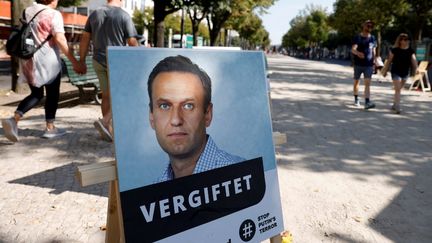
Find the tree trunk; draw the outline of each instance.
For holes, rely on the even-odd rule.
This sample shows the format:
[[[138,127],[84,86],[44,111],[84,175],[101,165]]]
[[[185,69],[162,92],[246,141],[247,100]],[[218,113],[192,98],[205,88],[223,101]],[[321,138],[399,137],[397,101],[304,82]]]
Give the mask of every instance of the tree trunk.
[[[193,41],[193,46],[197,46],[198,42],[198,37],[199,23],[201,22],[199,22],[195,20],[196,21],[192,21],[192,25]]]
[[[412,48],[415,50],[417,46],[418,43],[421,42],[422,38],[422,31],[424,26],[426,22],[426,18],[419,16],[418,15],[418,20],[416,26],[416,27],[413,38],[412,44]]]
[[[164,47],[164,30],[165,32],[164,20],[166,15],[165,12],[165,5],[161,3],[157,4],[156,0],[155,2],[154,7],[154,31],[153,35],[155,43],[155,47]]]
[[[377,42],[376,53],[376,57],[381,56],[381,45],[382,41],[381,28],[379,28],[377,34]]]
[[[164,33],[165,29],[164,25],[164,21],[162,21],[156,22],[156,19],[154,28],[155,27],[153,35],[154,39],[156,43],[155,42],[155,47],[164,47]]]
[[[11,3],[11,26],[15,26],[16,27],[21,25],[20,21],[19,21],[22,16],[22,13],[25,8],[33,4],[33,0],[12,0]],[[15,92],[17,92],[18,77],[19,69],[18,58],[12,57],[11,58],[11,90]]]
[[[217,42],[221,28],[221,26],[217,23],[213,23],[212,29],[209,24],[210,46],[215,46]]]

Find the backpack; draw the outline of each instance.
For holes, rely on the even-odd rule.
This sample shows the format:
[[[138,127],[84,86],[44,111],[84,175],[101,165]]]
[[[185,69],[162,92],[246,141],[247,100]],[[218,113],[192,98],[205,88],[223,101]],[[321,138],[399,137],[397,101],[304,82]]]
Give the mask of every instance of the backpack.
[[[30,21],[26,23],[25,13],[25,9],[22,15],[22,19],[20,19],[21,27],[12,29],[11,33],[7,41],[6,46],[6,50],[8,55],[13,56],[24,59],[29,59],[33,57],[34,53],[40,49],[52,36],[51,34],[39,45],[35,45],[35,40],[31,28],[31,24],[37,15],[41,12],[47,8],[44,8],[36,13]]]

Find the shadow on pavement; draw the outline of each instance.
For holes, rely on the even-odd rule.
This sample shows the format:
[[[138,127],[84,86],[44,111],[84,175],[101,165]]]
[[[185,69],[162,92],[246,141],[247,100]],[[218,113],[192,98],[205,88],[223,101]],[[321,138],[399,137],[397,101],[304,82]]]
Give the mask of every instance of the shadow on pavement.
[[[288,169],[303,168],[311,171],[322,172],[342,171],[351,174],[359,181],[366,180],[366,176],[383,175],[389,178],[388,184],[393,187],[402,187],[400,193],[374,218],[369,220],[369,226],[394,242],[429,242],[432,238],[431,224],[432,220],[432,193],[431,189],[432,159],[432,104],[430,100],[422,101],[416,100],[417,94],[404,90],[402,96],[403,115],[392,114],[389,109],[392,99],[392,92],[380,93],[372,89],[372,98],[377,105],[376,109],[368,111],[352,106],[352,85],[351,74],[326,70],[296,62],[292,64],[270,63],[273,73],[270,77],[272,89],[273,130],[287,133],[288,144],[277,149],[283,155],[299,154],[301,161],[288,157],[279,159],[279,165]],[[333,237],[346,242],[354,242],[354,239],[334,233]],[[374,83],[373,86],[391,90],[391,83]],[[302,84],[301,88],[288,87],[294,83]]]
[[[50,193],[57,194],[67,191],[72,191],[79,192],[101,196],[108,196],[108,191],[107,183],[89,186],[82,188],[77,180],[74,176],[79,165],[113,160],[114,156],[113,145],[101,140],[96,130],[86,122],[79,121],[79,117],[67,116],[63,116],[57,117],[57,125],[67,131],[67,134],[59,138],[47,139],[41,138],[45,124],[43,115],[28,116],[25,121],[21,122],[19,128],[19,132],[20,141],[14,144],[8,141],[4,136],[3,129],[0,129],[0,137],[2,137],[0,144],[0,151],[3,163],[11,163],[19,158],[21,163],[31,163],[34,161],[50,164],[59,164],[60,166],[20,178],[15,179],[7,182],[53,189]]]
[[[77,171],[77,167],[84,164],[76,163],[72,162],[72,163],[54,168],[38,173],[10,181],[8,182],[11,183],[20,184],[30,186],[35,186],[45,188],[49,188],[54,189],[49,193],[54,194],[60,194],[66,191],[71,191],[85,193],[94,195],[108,197],[108,183],[103,183],[89,186],[85,187],[81,187],[78,181],[73,172]]]

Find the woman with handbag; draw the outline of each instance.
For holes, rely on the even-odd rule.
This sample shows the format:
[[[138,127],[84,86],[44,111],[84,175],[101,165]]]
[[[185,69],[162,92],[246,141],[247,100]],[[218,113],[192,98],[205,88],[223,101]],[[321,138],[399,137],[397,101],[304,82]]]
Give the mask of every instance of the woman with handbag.
[[[27,112],[36,106],[44,96],[44,88],[46,93],[45,108],[45,114],[46,128],[42,136],[48,139],[58,137],[66,134],[65,130],[57,128],[54,123],[58,106],[60,91],[62,65],[61,64],[60,51],[62,51],[71,62],[76,72],[81,73],[83,68],[69,50],[65,34],[63,19],[61,13],[56,10],[59,0],[36,0],[37,4],[33,4],[24,10],[24,19],[32,20],[31,26],[33,38],[39,49],[31,58],[27,59],[19,58],[20,72],[19,81],[28,83],[31,93],[19,103],[13,117],[1,121],[5,136],[11,141],[16,143],[19,139],[18,132],[18,123],[24,115]],[[52,35],[52,38],[47,37]]]
[[[385,77],[390,68],[391,76],[393,81],[394,91],[394,100],[391,109],[393,111],[397,114],[401,114],[400,103],[401,90],[409,77],[411,67],[413,74],[417,69],[417,62],[414,50],[410,47],[408,35],[402,32],[397,38],[393,47],[390,51],[388,60],[385,66],[382,71],[382,75]]]

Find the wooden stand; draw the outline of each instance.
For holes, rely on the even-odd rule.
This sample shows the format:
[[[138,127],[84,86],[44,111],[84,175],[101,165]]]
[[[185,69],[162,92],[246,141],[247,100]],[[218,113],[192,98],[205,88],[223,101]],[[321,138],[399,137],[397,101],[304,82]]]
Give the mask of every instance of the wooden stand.
[[[109,188],[107,216],[106,234],[105,243],[124,243],[125,241],[124,237],[123,224],[121,212],[120,195],[118,185],[115,160],[110,162],[96,163],[82,166],[78,166],[76,176],[82,187],[104,182],[109,182]],[[286,135],[278,132],[273,132],[273,140],[275,145],[280,145],[286,143]],[[282,243],[282,235],[277,235],[270,238],[270,243]]]

